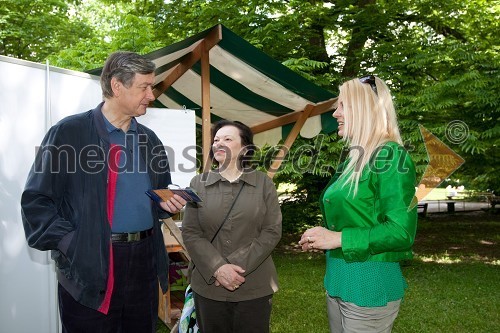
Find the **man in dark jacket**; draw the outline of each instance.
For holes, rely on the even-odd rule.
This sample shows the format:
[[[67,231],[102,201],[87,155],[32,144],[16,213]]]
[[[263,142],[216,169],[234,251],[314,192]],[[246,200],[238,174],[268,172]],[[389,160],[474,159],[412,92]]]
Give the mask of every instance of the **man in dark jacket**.
[[[155,65],[150,60],[131,52],[117,52],[110,55],[102,71],[101,80],[104,101],[93,110],[65,118],[48,131],[38,151],[21,199],[23,222],[28,245],[39,250],[50,250],[57,268],[59,308],[63,332],[155,332],[158,302],[158,279],[164,292],[168,286],[168,263],[159,220],[177,212],[187,203],[177,195],[168,201],[155,206],[145,193],[147,189],[167,187],[171,182],[168,160],[164,147],[153,131],[137,122],[135,118],[146,113],[146,107],[155,99],[152,89],[155,79]]]

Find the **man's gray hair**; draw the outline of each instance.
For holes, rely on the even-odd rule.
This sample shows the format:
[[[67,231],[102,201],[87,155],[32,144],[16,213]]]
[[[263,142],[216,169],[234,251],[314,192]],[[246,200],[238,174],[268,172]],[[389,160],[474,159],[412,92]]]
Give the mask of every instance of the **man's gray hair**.
[[[119,51],[111,54],[106,61],[101,74],[100,80],[103,97],[108,98],[113,97],[113,91],[111,85],[111,79],[114,77],[126,87],[129,88],[132,84],[136,74],[150,74],[154,72],[157,66],[150,60],[134,52]]]

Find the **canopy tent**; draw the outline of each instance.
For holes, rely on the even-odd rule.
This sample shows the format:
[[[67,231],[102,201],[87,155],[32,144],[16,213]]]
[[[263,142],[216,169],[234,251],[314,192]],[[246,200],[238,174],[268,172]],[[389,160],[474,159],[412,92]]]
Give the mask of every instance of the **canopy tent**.
[[[157,98],[153,106],[179,109],[184,108],[195,110],[198,122],[203,127],[203,145],[204,161],[206,161],[210,147],[210,123],[220,119],[238,120],[248,125],[253,130],[255,142],[259,146],[278,143],[281,139],[286,138],[283,149],[279,155],[283,156],[290,147],[299,133],[304,137],[311,138],[322,132],[329,133],[337,129],[337,123],[328,111],[332,110],[336,102],[336,95],[312,83],[262,52],[222,25],[217,25],[192,37],[145,55],[157,65],[154,93]],[[277,157],[276,164],[270,168],[277,171],[280,163]],[[91,74],[99,75],[102,69],[92,70]]]

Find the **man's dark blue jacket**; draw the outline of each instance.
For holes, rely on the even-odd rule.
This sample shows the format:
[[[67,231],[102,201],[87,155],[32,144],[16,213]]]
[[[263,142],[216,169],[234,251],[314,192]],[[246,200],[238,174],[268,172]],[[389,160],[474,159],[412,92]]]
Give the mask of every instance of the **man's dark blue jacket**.
[[[93,110],[65,118],[51,128],[43,140],[29,174],[21,200],[22,216],[25,233],[29,246],[41,250],[51,250],[52,258],[56,264],[58,281],[79,303],[97,310],[103,301],[106,291],[109,267],[111,230],[107,215],[107,192],[109,139],[101,109],[102,103]],[[163,145],[154,132],[145,126],[138,124],[139,148],[142,157],[146,162],[152,188],[164,188],[171,183],[168,159]],[[144,258],[156,261],[159,280],[164,293],[168,286],[168,262],[159,219],[171,216],[156,205],[152,210],[154,222],[153,233],[156,258]]]

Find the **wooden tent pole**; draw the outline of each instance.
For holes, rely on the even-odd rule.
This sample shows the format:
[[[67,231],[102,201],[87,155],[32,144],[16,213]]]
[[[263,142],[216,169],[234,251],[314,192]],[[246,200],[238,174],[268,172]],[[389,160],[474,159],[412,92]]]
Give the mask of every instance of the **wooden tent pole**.
[[[222,40],[222,32],[221,27],[219,24],[190,52],[181,58],[181,61],[168,70],[167,76],[161,81],[156,84],[154,88],[154,94],[156,98],[165,92],[169,88],[196,63],[201,60],[201,55],[204,50],[209,50],[216,45]]]
[[[210,169],[211,162],[209,157],[209,153],[211,149],[211,122],[210,115],[211,117],[210,102],[210,71],[209,50],[204,47],[203,46],[201,54],[201,68],[202,112],[202,137],[203,167],[203,172],[209,171]]]
[[[203,162],[202,170],[206,171],[210,170],[211,162],[209,159],[209,153],[211,149],[211,131],[210,86],[210,68],[209,51],[222,40],[222,25],[217,25],[189,54],[185,55],[179,63],[169,70],[169,74],[160,82],[154,88],[154,94],[156,98],[165,92],[171,86],[186,72],[197,62],[201,61],[201,75],[202,109],[202,146]]]
[[[287,137],[279,152],[276,154],[270,167],[268,170],[267,175],[272,179],[281,165],[285,157],[301,130],[305,122],[309,117],[311,113],[315,110],[315,105],[308,104],[300,116],[295,123],[291,131]]]
[[[305,110],[302,110],[287,114],[286,114],[270,121],[269,121],[252,126],[251,129],[254,134],[260,133],[272,129],[289,124],[297,121]],[[309,117],[320,115],[327,112],[331,112],[336,106],[337,101],[337,97],[318,103],[314,107],[313,112],[312,110]]]

